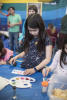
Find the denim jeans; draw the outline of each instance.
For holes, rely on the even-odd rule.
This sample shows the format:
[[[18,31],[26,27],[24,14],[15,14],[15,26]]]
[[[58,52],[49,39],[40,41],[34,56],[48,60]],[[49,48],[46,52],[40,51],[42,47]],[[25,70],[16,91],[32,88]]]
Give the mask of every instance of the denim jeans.
[[[9,35],[10,47],[11,50],[16,50],[14,51],[18,50],[19,44],[18,38],[19,36],[19,32],[9,32]]]

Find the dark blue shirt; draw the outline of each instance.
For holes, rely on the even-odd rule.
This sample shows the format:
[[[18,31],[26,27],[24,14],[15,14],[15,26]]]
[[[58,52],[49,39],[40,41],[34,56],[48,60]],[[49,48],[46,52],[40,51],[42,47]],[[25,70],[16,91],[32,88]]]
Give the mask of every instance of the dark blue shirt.
[[[42,52],[40,56],[40,54],[37,49],[37,45],[36,44],[38,40],[38,38],[34,38],[34,39],[30,41],[30,44],[28,53],[24,56],[24,60],[21,66],[22,67],[28,68],[32,68],[36,66],[41,63],[41,61],[45,59],[45,51]],[[44,45],[48,46],[46,45],[52,45],[51,41],[49,37],[46,37],[46,40]]]

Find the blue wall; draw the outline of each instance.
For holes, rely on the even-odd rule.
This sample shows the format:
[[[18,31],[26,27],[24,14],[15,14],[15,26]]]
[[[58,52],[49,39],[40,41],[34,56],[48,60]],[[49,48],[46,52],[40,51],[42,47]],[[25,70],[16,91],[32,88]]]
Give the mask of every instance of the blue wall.
[[[66,7],[62,8],[56,9],[55,10],[43,11],[42,14],[43,19],[46,25],[47,28],[48,24],[48,23],[52,23],[58,28],[62,27],[61,26],[61,20],[63,16],[64,16],[66,11]]]

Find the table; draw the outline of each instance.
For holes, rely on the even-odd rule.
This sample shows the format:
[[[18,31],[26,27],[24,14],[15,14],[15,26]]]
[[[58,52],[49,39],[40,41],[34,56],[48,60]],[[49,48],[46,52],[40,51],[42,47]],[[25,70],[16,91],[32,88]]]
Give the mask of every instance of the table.
[[[42,89],[41,82],[42,80],[42,76],[41,72],[38,72],[34,74],[29,76],[29,75],[27,76],[32,77],[36,79],[36,82],[34,83],[32,83],[32,87],[30,88],[23,89],[17,88],[16,90],[17,100],[49,100],[49,99],[46,93],[43,94],[41,91]],[[23,68],[20,68],[20,63],[19,65],[18,63],[16,67],[9,65],[0,65],[0,76],[4,77],[8,79],[9,79],[16,76],[20,76],[21,75],[11,73],[13,69],[18,69],[19,70]],[[13,100],[11,99],[13,95],[13,90],[11,85],[6,86],[1,92],[0,90],[0,100]]]

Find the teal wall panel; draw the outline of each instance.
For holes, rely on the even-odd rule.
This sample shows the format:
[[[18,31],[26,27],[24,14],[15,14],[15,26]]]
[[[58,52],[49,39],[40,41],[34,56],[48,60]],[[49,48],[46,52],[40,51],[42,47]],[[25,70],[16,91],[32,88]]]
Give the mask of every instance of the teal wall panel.
[[[28,4],[22,3],[5,3],[3,6],[3,10],[6,10],[10,7],[15,7],[16,10],[22,11],[26,11],[26,5]]]

